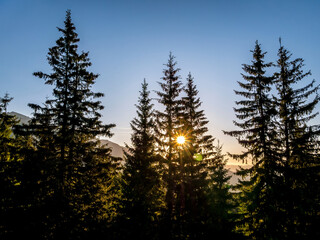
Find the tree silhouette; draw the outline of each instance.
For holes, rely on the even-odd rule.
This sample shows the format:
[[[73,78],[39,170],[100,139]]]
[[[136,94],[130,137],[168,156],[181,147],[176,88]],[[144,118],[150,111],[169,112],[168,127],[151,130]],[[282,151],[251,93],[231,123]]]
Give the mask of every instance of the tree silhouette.
[[[314,80],[304,86],[301,85],[307,76],[311,75],[310,71],[303,72],[304,60],[300,58],[291,60],[291,53],[281,45],[278,52],[278,57],[277,66],[279,71],[275,73],[276,80],[277,96],[276,98],[278,114],[278,139],[281,144],[283,185],[282,193],[283,208],[286,215],[284,223],[285,235],[285,239],[291,239],[295,238],[304,239],[315,239],[320,236],[320,231],[316,228],[319,224],[319,217],[317,213],[319,206],[319,180],[319,134],[320,125],[310,125],[309,122],[317,116],[319,112],[313,112],[319,101],[319,96],[317,93],[320,85],[316,85]]]
[[[27,155],[26,166],[29,170],[36,171],[30,180],[30,192],[39,194],[33,194],[33,201],[30,209],[42,215],[42,220],[36,219],[35,227],[42,227],[47,230],[42,237],[72,239],[79,237],[85,238],[94,232],[101,232],[101,227],[105,228],[105,224],[114,216],[113,204],[115,200],[112,182],[113,176],[116,172],[116,165],[110,155],[110,149],[100,144],[97,137],[102,136],[111,137],[110,129],[116,125],[103,125],[100,119],[100,112],[103,108],[100,101],[95,99],[103,97],[103,93],[96,93],[92,91],[92,86],[99,75],[87,71],[91,64],[88,57],[88,52],[78,53],[77,43],[79,39],[71,19],[71,12],[67,11],[64,28],[57,28],[62,35],[56,42],[56,46],[50,48],[47,58],[49,64],[52,68],[52,73],[48,74],[41,72],[34,73],[34,75],[45,80],[45,84],[53,85],[53,99],[47,99],[43,106],[32,104],[28,105],[35,111],[31,124],[25,128],[25,132],[34,137],[34,152]]]
[[[238,187],[240,202],[240,215],[239,228],[246,235],[253,239],[271,239],[277,237],[277,232],[281,227],[277,220],[280,210],[276,201],[277,184],[279,181],[279,161],[277,153],[277,142],[274,141],[276,136],[275,125],[273,120],[275,113],[274,106],[270,92],[273,82],[273,77],[266,76],[266,71],[273,63],[264,63],[264,57],[266,53],[262,52],[260,45],[256,41],[255,48],[252,52],[253,58],[251,65],[244,64],[243,69],[248,75],[242,74],[245,82],[238,82],[242,90],[234,92],[245,99],[235,102],[239,107],[234,109],[236,116],[239,120],[233,123],[241,130],[229,131],[225,131],[225,133],[238,139],[239,144],[247,150],[241,154],[233,154],[232,157],[244,161],[251,160],[253,165],[248,169],[243,169],[237,173],[243,178],[249,176],[250,180],[241,180]]]
[[[165,201],[167,209],[165,224],[169,229],[164,230],[165,233],[174,234],[172,229],[179,228],[175,222],[177,215],[177,187],[178,177],[177,173],[179,165],[179,153],[177,147],[176,139],[179,133],[179,129],[181,126],[180,116],[181,118],[181,99],[178,97],[182,90],[182,83],[178,74],[180,69],[176,67],[177,62],[174,61],[174,56],[170,53],[168,61],[165,65],[166,69],[163,70],[164,76],[159,84],[162,91],[156,91],[158,98],[158,102],[163,106],[164,110],[162,111],[159,110],[155,111],[156,118],[155,123],[156,126],[155,131],[157,151],[163,158],[163,179],[165,183],[166,191]]]
[[[183,165],[179,167],[183,170],[178,174],[183,176],[181,180],[185,185],[185,209],[181,214],[183,219],[184,235],[189,235],[193,238],[198,238],[203,237],[204,224],[203,223],[203,216],[207,214],[203,206],[206,206],[206,187],[208,184],[208,172],[210,172],[214,163],[214,148],[213,144],[214,138],[208,134],[208,130],[207,126],[208,122],[203,110],[200,109],[202,103],[198,95],[198,91],[194,83],[194,79],[189,72],[187,79],[187,83],[184,89],[186,96],[182,98],[182,106],[183,114],[181,131],[186,137],[186,143],[183,147]],[[197,156],[201,158],[197,160]]]
[[[131,122],[131,127],[133,132],[131,137],[132,147],[127,145],[128,152],[125,155],[125,164],[123,174],[123,211],[125,220],[121,222],[122,228],[126,229],[122,235],[126,239],[131,236],[144,239],[154,239],[158,234],[159,229],[157,229],[160,211],[162,196],[158,166],[158,160],[155,151],[154,123],[153,114],[153,105],[149,96],[150,93],[147,88],[147,83],[144,79],[137,106],[137,116]]]
[[[21,160],[22,162],[21,149],[24,144],[23,140],[13,134],[13,130],[18,121],[15,116],[8,114],[7,109],[8,105],[13,98],[10,98],[7,93],[3,98],[0,98],[0,193],[0,238],[5,239],[9,239],[14,238],[15,234],[22,225],[19,216],[23,215],[23,209],[21,206],[23,205],[22,196],[22,187],[21,183],[23,179],[22,175]]]

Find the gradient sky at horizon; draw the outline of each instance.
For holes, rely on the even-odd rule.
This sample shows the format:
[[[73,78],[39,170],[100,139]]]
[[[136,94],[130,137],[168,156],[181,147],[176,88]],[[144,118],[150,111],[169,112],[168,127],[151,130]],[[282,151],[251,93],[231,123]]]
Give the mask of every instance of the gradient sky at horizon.
[[[263,1],[245,0],[206,1],[198,0],[127,1],[123,0],[106,1],[58,0],[0,0],[0,28],[1,32],[0,45],[0,96],[9,93],[14,99],[9,107],[9,111],[14,111],[30,116],[32,112],[27,103],[42,104],[51,94],[52,86],[45,86],[42,80],[35,77],[31,74],[36,71],[50,72],[50,67],[46,60],[48,49],[53,46],[60,35],[55,27],[63,27],[66,9],[71,9],[73,21],[80,39],[79,50],[88,51],[92,64],[91,71],[101,74],[93,90],[105,93],[102,103],[106,107],[102,113],[104,123],[114,123],[118,126],[113,130],[114,134],[111,140],[121,145],[130,144],[130,122],[135,115],[135,107],[143,79],[148,80],[151,97],[156,98],[154,90],[160,90],[158,82],[162,76],[162,72],[170,51],[175,55],[180,71],[181,79],[184,83],[189,71],[194,76],[209,124],[210,133],[223,145],[225,151],[234,152],[241,151],[234,138],[223,135],[222,130],[234,130],[232,121],[235,120],[233,109],[236,98],[233,90],[238,89],[237,81],[241,81],[242,65],[250,63],[252,57],[251,52],[257,39],[261,45],[263,50],[268,52],[265,61],[276,61],[279,44],[278,38],[282,37],[282,44],[293,54],[293,58],[301,57],[305,59],[305,70],[311,70],[313,76],[308,80],[315,79],[319,82],[320,76],[319,60],[320,52],[319,44],[320,40],[320,1],[290,1],[268,0]]]

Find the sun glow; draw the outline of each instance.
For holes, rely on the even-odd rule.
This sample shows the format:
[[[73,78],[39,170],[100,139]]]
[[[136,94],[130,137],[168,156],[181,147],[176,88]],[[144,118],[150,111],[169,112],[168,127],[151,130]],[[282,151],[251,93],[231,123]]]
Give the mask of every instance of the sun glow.
[[[181,145],[185,143],[185,137],[183,136],[178,136],[177,139],[177,143]]]

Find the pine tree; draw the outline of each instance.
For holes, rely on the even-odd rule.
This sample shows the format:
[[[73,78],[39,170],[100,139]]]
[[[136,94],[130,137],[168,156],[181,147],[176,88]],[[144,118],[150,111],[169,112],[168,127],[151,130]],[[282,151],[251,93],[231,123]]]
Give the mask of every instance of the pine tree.
[[[166,69],[163,70],[164,76],[159,84],[162,90],[163,91],[156,91],[158,98],[158,102],[165,108],[161,111],[159,110],[155,112],[156,117],[155,122],[156,127],[155,131],[157,151],[163,158],[163,179],[165,183],[166,192],[165,201],[167,209],[165,220],[166,229],[162,232],[170,234],[172,235],[167,238],[173,237],[173,233],[178,226],[174,223],[177,217],[177,188],[178,178],[177,173],[179,165],[179,154],[176,139],[179,134],[179,129],[181,126],[181,100],[179,96],[182,90],[182,83],[178,74],[180,69],[176,67],[177,62],[174,61],[174,56],[170,53],[168,61],[165,65]]]
[[[125,163],[123,175],[124,184],[123,189],[123,195],[124,201],[123,205],[124,217],[128,220],[123,222],[121,227],[127,231],[122,231],[126,237],[124,239],[134,236],[135,238],[148,239],[155,239],[157,235],[157,228],[159,217],[162,198],[160,187],[160,179],[157,167],[158,165],[154,147],[155,147],[153,109],[153,105],[149,96],[150,93],[147,88],[147,83],[144,79],[137,106],[137,116],[131,121],[131,127],[133,132],[131,137],[132,147],[126,146],[129,152],[125,154]]]
[[[279,223],[281,212],[276,201],[277,189],[277,185],[279,182],[279,161],[276,147],[278,143],[274,141],[276,133],[273,119],[275,113],[272,98],[270,93],[273,82],[273,77],[266,77],[266,71],[273,63],[265,63],[264,58],[266,53],[262,52],[260,45],[256,42],[253,52],[253,60],[251,65],[243,64],[243,70],[249,75],[241,74],[246,82],[238,82],[243,91],[236,91],[234,92],[245,99],[235,102],[239,107],[234,109],[237,117],[240,121],[234,121],[234,124],[241,130],[229,131],[224,132],[229,135],[237,138],[239,143],[247,150],[240,154],[231,155],[236,159],[244,161],[252,160],[252,167],[248,169],[243,169],[237,173],[243,178],[250,177],[248,181],[244,180],[240,181],[239,189],[240,191],[240,210],[239,229],[251,239],[281,239],[279,235],[282,230]]]
[[[103,108],[100,101],[95,99],[103,97],[103,93],[96,93],[92,91],[92,86],[99,75],[87,71],[91,64],[87,52],[78,53],[78,45],[79,39],[71,19],[71,12],[67,11],[64,28],[57,28],[63,34],[56,42],[55,46],[50,48],[47,59],[52,69],[52,73],[48,74],[41,72],[34,73],[34,75],[45,80],[45,84],[54,86],[52,99],[47,99],[43,107],[35,104],[28,105],[34,110],[34,116],[30,125],[24,129],[34,137],[35,153],[29,153],[27,163],[33,171],[37,165],[36,172],[40,179],[30,178],[30,184],[40,180],[41,184],[33,186],[42,195],[35,200],[33,209],[45,209],[43,227],[47,229],[46,238],[62,238],[66,239],[79,237],[86,238],[93,232],[101,232],[105,224],[114,216],[114,197],[112,181],[113,176],[116,172],[115,164],[111,162],[110,149],[100,144],[97,137],[102,136],[110,137],[113,124],[105,125],[100,121],[101,114],[99,113]]]
[[[320,205],[319,196],[319,174],[320,170],[319,153],[319,135],[320,125],[310,125],[309,121],[315,118],[319,113],[314,111],[319,101],[319,96],[317,92],[319,89],[319,85],[315,85],[315,80],[300,88],[305,78],[311,75],[311,71],[303,72],[304,60],[300,58],[291,60],[291,53],[282,46],[279,47],[278,56],[277,66],[279,70],[276,74],[277,99],[278,118],[279,122],[278,129],[278,138],[281,143],[282,163],[283,170],[282,171],[284,179],[282,193],[283,206],[286,216],[284,231],[286,236],[282,239],[315,239],[320,237],[320,232],[317,228],[320,222],[319,214]],[[314,99],[310,99],[313,95]]]
[[[199,238],[204,233],[200,229],[204,230],[203,220],[203,215],[207,211],[203,209],[206,204],[206,196],[205,191],[208,184],[207,173],[212,165],[214,164],[214,148],[213,144],[214,138],[208,134],[208,129],[207,127],[208,121],[205,116],[204,111],[199,109],[202,103],[198,95],[198,91],[194,83],[194,79],[189,72],[187,79],[187,83],[184,89],[186,96],[182,98],[183,112],[182,128],[180,130],[187,140],[183,147],[182,156],[182,164],[180,167],[181,170],[179,175],[182,176],[181,182],[185,185],[185,210],[179,214],[183,215],[185,227],[184,231],[189,234],[191,238]]]

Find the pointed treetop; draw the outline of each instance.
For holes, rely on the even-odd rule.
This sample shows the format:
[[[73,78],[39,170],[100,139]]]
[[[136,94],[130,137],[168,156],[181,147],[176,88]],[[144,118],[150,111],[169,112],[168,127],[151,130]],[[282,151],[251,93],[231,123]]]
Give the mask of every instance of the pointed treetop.
[[[169,68],[169,69],[173,69],[173,68],[177,63],[175,60],[176,57],[173,55],[171,51],[170,50],[168,62],[165,64],[163,64]],[[178,68],[174,71],[177,72],[181,70]],[[163,71],[165,72],[168,70],[166,69]]]
[[[2,111],[6,113],[7,113],[7,107],[9,103],[13,98],[10,98],[8,93],[7,92],[3,98],[0,98],[0,112]]]
[[[71,10],[69,8],[66,12],[65,22],[64,20],[64,22],[66,26],[70,24],[72,24],[71,14]]]
[[[282,40],[280,36],[279,38],[279,43],[281,48],[282,47],[282,43],[281,40]]]

